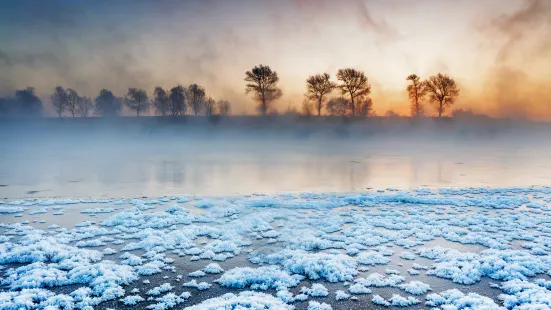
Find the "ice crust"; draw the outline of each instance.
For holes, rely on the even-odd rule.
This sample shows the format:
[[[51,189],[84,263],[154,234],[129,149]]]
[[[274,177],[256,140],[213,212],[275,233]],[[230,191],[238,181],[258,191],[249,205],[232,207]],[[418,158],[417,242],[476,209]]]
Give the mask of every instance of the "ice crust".
[[[329,309],[346,307],[343,303],[358,299],[387,307],[431,307],[443,309],[551,309],[551,204],[551,187],[527,188],[474,188],[426,189],[403,191],[392,189],[351,194],[323,193],[302,193],[221,197],[161,197],[157,199],[60,199],[4,201],[0,204],[0,309],[92,309],[107,301],[115,302],[121,307],[137,306],[148,309],[161,310],[184,306],[190,309]],[[98,221],[88,220],[68,225],[54,220],[64,218],[64,209],[75,209],[84,217],[97,216]],[[492,297],[469,292],[469,285],[482,285],[484,279],[491,279]],[[214,288],[233,291],[189,304],[191,293],[217,292]],[[449,282],[449,289],[442,291],[430,286],[430,276]],[[58,214],[46,227],[40,217]],[[178,267],[185,263],[188,267],[185,272]],[[393,294],[385,294],[385,289],[391,289]]]

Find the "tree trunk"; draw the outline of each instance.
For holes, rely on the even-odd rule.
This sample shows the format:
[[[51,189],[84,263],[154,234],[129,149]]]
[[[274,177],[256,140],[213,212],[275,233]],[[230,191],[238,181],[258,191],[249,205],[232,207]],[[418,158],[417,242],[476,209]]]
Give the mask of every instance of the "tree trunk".
[[[321,115],[322,100],[319,100],[318,105],[318,110],[317,108],[318,112],[318,117],[322,116]]]
[[[443,104],[444,103],[440,102],[439,109],[439,118],[443,117],[442,116],[443,110]]]
[[[262,104],[261,109],[262,111],[261,112],[262,116],[266,116],[267,112],[267,107],[266,102],[265,95],[266,94],[262,93],[262,101],[261,106]]]

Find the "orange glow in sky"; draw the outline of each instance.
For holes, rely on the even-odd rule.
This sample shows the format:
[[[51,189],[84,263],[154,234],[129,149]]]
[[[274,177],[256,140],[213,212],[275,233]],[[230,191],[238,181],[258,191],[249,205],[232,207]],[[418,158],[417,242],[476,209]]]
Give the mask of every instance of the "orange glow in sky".
[[[215,98],[232,100],[234,113],[254,113],[255,103],[244,92],[244,72],[258,64],[267,64],[279,73],[284,96],[275,104],[281,113],[290,106],[299,107],[303,99],[306,78],[311,74],[327,72],[334,77],[338,68],[351,67],[364,71],[373,85],[372,96],[376,113],[383,114],[390,109],[407,115],[406,76],[414,72],[424,78],[439,72],[448,74],[456,79],[462,90],[455,107],[496,116],[551,120],[551,0],[430,0],[420,1],[398,0],[285,0],[271,1],[265,0],[115,1],[54,1],[42,2],[22,0],[5,6],[0,14],[0,71],[0,92],[4,95],[27,86],[34,86],[42,97],[47,98],[56,85],[74,88],[82,94],[94,97],[101,88],[107,88],[122,96],[130,86],[145,88],[151,94],[154,87],[158,85],[168,88],[178,84],[199,83]]]

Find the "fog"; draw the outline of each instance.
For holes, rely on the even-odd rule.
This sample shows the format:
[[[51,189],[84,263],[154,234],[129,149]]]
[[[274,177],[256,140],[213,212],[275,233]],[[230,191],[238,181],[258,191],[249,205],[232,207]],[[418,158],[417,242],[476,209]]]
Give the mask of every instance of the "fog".
[[[14,120],[1,124],[0,142],[2,146],[0,173],[0,198],[40,197],[129,197],[189,194],[196,195],[219,195],[316,191],[354,192],[372,188],[393,188],[471,186],[497,187],[543,185],[550,184],[551,168],[547,157],[551,150],[549,124],[487,119],[454,119],[414,121],[406,118],[374,118],[366,121],[332,118],[311,119],[278,117],[265,119],[253,117],[167,119],[154,117],[128,118],[111,118]]]

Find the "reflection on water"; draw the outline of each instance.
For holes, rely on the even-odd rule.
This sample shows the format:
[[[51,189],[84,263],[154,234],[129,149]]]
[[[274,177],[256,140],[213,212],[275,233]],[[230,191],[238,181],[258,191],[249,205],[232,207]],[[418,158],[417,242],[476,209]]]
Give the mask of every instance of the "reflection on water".
[[[69,196],[73,197],[154,196],[178,194],[218,195],[264,192],[269,193],[291,191],[359,191],[368,188],[407,188],[424,186],[437,187],[460,186],[525,186],[550,184],[551,166],[545,154],[549,154],[549,150],[508,146],[483,147],[475,145],[452,146],[432,145],[357,145],[332,143],[302,144],[249,141],[237,143],[161,142],[152,144],[142,143],[132,143],[109,145],[100,144],[71,147],[64,145],[25,145],[11,146],[9,151],[0,154],[0,198]]]

